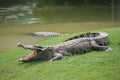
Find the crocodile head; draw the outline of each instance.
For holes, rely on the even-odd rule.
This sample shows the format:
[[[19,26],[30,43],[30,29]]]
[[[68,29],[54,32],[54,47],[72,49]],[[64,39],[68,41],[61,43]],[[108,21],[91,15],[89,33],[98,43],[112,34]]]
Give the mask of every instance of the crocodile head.
[[[52,58],[53,57],[54,51],[52,47],[42,47],[44,48],[37,50],[33,50],[35,51],[31,54],[27,55],[24,57],[19,59],[20,62],[30,62],[38,60],[48,60]]]

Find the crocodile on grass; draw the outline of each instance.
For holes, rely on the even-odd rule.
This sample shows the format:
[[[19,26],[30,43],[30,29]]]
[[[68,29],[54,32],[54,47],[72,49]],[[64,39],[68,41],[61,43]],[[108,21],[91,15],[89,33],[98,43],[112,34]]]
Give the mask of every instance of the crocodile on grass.
[[[98,32],[94,33],[89,33],[81,34],[77,36],[70,38],[57,45],[53,46],[38,46],[26,45],[19,43],[16,45],[19,47],[23,47],[21,48],[33,50],[35,51],[33,53],[28,55],[23,58],[22,57],[19,61],[25,62],[29,62],[37,60],[47,60],[51,62],[55,60],[59,60],[63,58],[63,56],[68,55],[79,54],[89,52],[93,50],[104,51],[112,51],[112,48],[108,46],[107,46],[110,42],[108,36],[108,34],[104,32]]]

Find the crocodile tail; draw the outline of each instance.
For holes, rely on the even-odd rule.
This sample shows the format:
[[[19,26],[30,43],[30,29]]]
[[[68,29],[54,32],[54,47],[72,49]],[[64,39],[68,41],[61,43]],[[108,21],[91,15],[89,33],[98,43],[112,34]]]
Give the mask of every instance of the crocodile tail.
[[[79,34],[79,35],[69,38],[65,40],[64,41],[64,42],[75,39],[80,38],[84,38],[95,37],[99,35],[99,33],[93,33],[89,32],[87,33]]]
[[[76,36],[66,39],[64,42],[69,41],[75,39],[81,38],[81,40],[84,39],[92,40],[96,41],[99,45],[104,46],[108,45],[110,42],[109,37],[108,39],[108,34],[104,32],[91,32],[93,33],[87,32],[89,33],[80,34]]]

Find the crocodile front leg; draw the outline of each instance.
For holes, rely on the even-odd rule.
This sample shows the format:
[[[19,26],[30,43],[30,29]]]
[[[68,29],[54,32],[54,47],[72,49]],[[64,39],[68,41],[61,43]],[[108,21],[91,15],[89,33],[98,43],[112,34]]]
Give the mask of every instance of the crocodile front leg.
[[[112,48],[108,46],[102,46],[98,45],[95,41],[91,41],[92,48],[95,50],[103,51],[107,51],[108,52],[112,51]]]
[[[51,62],[57,60],[61,60],[63,57],[63,55],[59,53],[54,53],[54,57],[49,60],[49,62]]]
[[[72,54],[67,52],[64,50],[59,50],[58,52],[64,56],[71,56]]]

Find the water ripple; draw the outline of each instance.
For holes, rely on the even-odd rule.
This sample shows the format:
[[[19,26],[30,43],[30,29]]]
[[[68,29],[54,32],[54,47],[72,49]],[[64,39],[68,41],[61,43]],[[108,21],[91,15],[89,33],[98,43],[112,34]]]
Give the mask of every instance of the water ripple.
[[[26,24],[37,23],[39,19],[33,17],[33,12],[32,8],[36,7],[37,3],[31,3],[29,2],[23,5],[16,5],[9,7],[1,7],[0,10],[0,23],[25,23]]]

